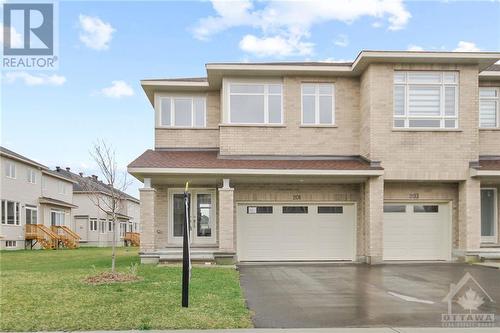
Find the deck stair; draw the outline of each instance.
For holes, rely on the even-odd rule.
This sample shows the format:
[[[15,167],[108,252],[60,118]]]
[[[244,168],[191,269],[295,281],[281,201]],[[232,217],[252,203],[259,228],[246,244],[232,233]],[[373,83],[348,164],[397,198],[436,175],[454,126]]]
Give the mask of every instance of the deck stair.
[[[40,224],[26,224],[25,229],[25,240],[29,241],[31,249],[38,243],[44,249],[53,249],[57,248],[58,240],[58,235],[44,225]]]
[[[71,249],[77,248],[79,246],[79,242],[81,238],[80,236],[69,228],[65,226],[52,226],[52,231],[57,235],[58,239],[58,245],[64,247]]]
[[[124,237],[123,239],[125,243],[126,247],[127,245],[134,246],[140,246],[140,233],[134,232],[126,232]]]

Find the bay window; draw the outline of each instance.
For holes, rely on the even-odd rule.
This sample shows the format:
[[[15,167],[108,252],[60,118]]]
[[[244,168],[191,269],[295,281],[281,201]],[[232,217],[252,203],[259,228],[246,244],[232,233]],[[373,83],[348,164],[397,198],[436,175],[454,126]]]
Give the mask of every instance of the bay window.
[[[334,112],[335,108],[334,93],[334,84],[312,84],[308,83],[306,84],[302,84],[301,90],[302,96],[302,125],[333,125],[335,121]]]
[[[458,72],[395,71],[394,76],[393,122],[393,128],[399,128],[443,129],[454,129],[458,128]]]
[[[499,92],[499,88],[479,88],[479,124],[480,128],[496,128],[500,127],[500,117]]]
[[[191,96],[163,96],[159,98],[159,125],[163,127],[197,128],[201,128],[206,127],[206,97],[197,96],[199,97]]]
[[[283,118],[282,87],[282,83],[265,83],[243,82],[245,83],[230,82],[228,86],[228,103],[227,122],[231,124],[282,124]]]

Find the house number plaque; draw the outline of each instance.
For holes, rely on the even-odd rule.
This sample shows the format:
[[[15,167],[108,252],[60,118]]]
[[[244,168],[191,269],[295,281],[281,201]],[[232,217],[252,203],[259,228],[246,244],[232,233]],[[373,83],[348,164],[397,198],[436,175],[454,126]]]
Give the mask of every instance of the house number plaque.
[[[301,195],[299,194],[295,194],[297,195],[293,195],[292,198],[294,200],[301,200]]]
[[[419,193],[410,193],[409,196],[410,199],[419,199]]]

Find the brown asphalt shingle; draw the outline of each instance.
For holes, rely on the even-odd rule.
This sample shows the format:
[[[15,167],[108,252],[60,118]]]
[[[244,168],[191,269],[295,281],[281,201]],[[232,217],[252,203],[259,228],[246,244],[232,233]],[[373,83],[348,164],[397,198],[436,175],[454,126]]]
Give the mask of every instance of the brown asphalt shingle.
[[[369,163],[359,158],[354,157],[349,159],[309,159],[305,160],[289,159],[239,159],[219,158],[217,151],[160,151],[148,150],[128,165],[132,168],[198,168],[221,169],[292,169],[305,170],[309,169],[314,170],[364,170],[383,169],[380,167],[371,167]]]
[[[485,160],[483,159],[484,160],[479,160],[479,170],[500,170],[500,159]]]

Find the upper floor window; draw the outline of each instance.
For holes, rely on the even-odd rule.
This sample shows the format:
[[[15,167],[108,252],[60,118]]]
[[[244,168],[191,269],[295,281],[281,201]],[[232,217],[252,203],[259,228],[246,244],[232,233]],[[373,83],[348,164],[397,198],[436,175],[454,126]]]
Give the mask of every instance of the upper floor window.
[[[243,83],[229,82],[228,107],[227,121],[231,124],[282,124],[283,118],[282,87],[282,83],[261,83],[247,82]]]
[[[97,231],[98,229],[97,219],[90,219],[89,221],[90,227],[90,231]]]
[[[182,96],[171,96],[169,97],[160,97],[159,102],[159,106],[160,110],[159,115],[159,122],[160,126],[169,127],[178,127],[197,128],[206,127],[206,97]]]
[[[16,178],[16,166],[14,163],[10,162],[5,162],[5,171],[6,177],[11,178]]]
[[[29,183],[36,184],[36,174],[35,170],[31,169],[28,169],[27,172],[27,180]]]
[[[393,128],[454,129],[458,127],[458,72],[452,72],[396,71],[394,74],[394,117]]]
[[[499,88],[479,88],[479,124],[480,128],[493,128],[500,127],[500,121]]]
[[[65,183],[61,181],[59,182],[58,183],[58,193],[61,194],[66,194],[66,187],[67,187]]]
[[[335,117],[334,84],[308,84],[302,84],[302,124],[307,125],[333,125],[335,121]]]

